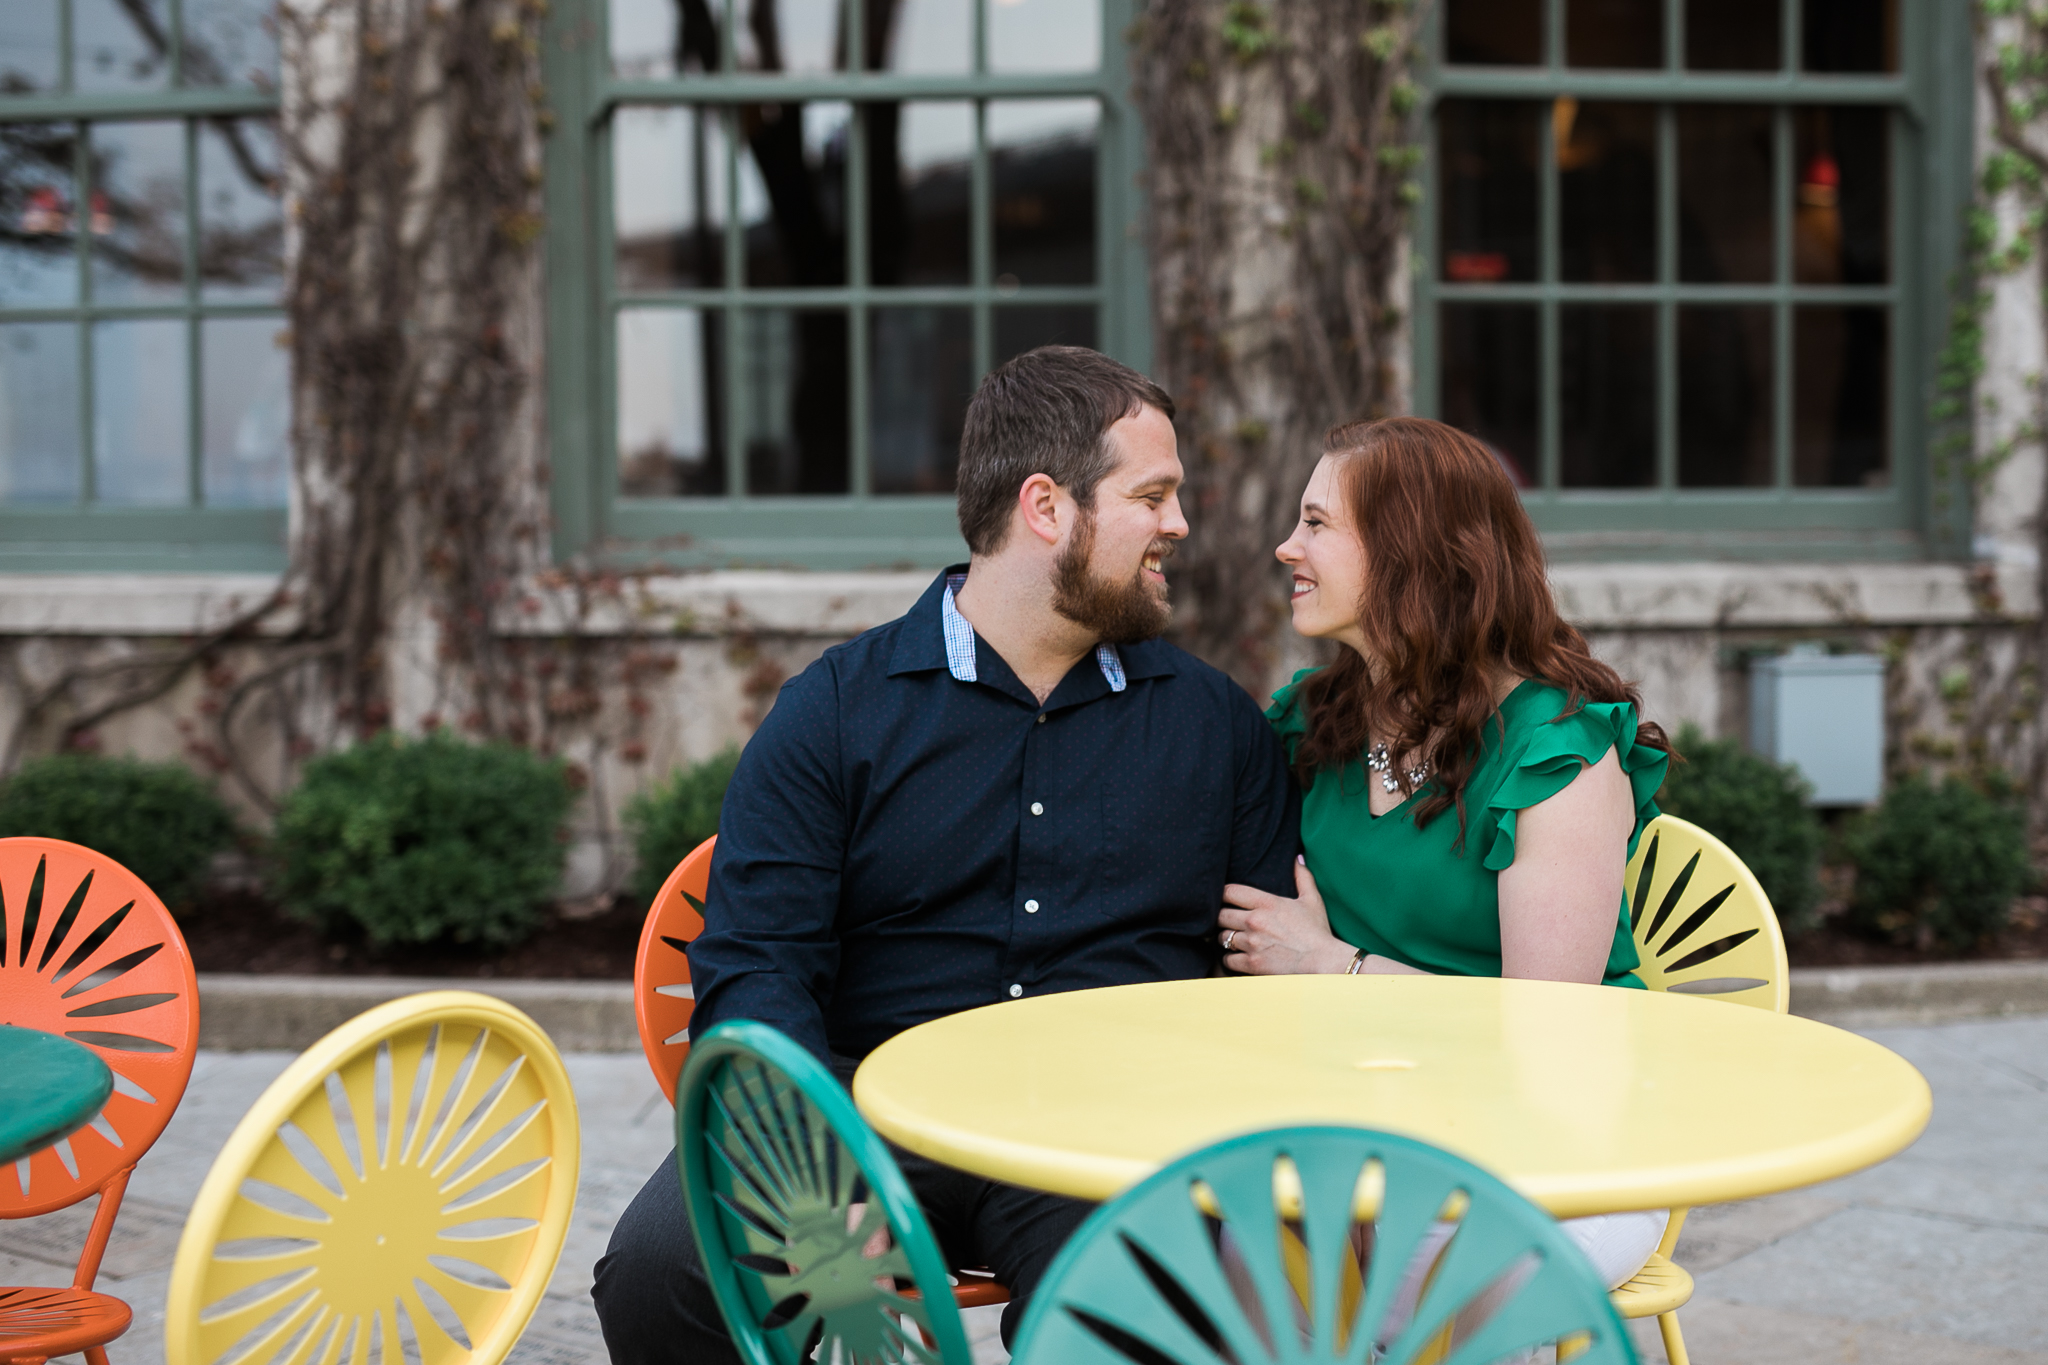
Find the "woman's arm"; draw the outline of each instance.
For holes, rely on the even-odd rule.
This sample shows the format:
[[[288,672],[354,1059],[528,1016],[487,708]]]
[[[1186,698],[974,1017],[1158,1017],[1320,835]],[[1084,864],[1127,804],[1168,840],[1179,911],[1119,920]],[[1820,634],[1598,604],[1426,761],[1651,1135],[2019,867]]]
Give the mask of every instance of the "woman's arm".
[[[1239,883],[1225,886],[1225,906],[1219,913],[1219,942],[1226,944],[1225,966],[1233,971],[1249,974],[1343,973],[1351,969],[1357,950],[1331,934],[1325,907],[1312,875],[1298,855],[1296,865],[1297,899],[1285,899]],[[1358,969],[1361,974],[1427,974],[1381,955],[1368,955]]]
[[[1634,827],[1635,809],[1631,786],[1612,747],[1560,792],[1518,813],[1514,862],[1499,874],[1498,891],[1503,977],[1596,983],[1603,979],[1623,892],[1628,838]]]

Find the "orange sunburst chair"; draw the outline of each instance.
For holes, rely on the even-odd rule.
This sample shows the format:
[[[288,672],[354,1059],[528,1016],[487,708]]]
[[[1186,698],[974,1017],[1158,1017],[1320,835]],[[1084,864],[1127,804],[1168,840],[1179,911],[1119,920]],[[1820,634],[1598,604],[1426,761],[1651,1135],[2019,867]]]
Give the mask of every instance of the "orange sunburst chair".
[[[664,1095],[673,1103],[676,1083],[689,1052],[689,1025],[695,1002],[686,947],[703,930],[703,914],[716,835],[692,850],[665,880],[648,912],[635,959],[634,988],[636,1022],[644,1054]],[[963,1270],[953,1293],[960,1308],[1008,1303],[1010,1291],[982,1270]]]
[[[0,838],[0,1021],[67,1037],[92,1049],[112,1070],[114,1090],[98,1117],[69,1137],[0,1170],[0,1219],[29,1217],[65,1208],[98,1192],[100,1199],[70,1288],[0,1287],[0,1361],[17,1365],[82,1351],[91,1365],[108,1365],[104,1346],[127,1330],[132,1311],[121,1299],[92,1290],[131,1171],[167,1125],[181,1098],[193,1067],[198,1031],[198,999],[193,964],[177,926],[162,902],[135,874],[105,855],[55,838]]]

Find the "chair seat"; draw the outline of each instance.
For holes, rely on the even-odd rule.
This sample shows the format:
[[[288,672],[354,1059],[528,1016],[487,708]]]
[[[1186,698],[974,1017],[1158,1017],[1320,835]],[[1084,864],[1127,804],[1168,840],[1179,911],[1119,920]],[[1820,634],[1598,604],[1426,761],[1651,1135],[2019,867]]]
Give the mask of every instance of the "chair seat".
[[[1693,1293],[1694,1283],[1689,1273],[1661,1254],[1654,1253],[1634,1277],[1610,1293],[1610,1301],[1622,1318],[1633,1319],[1655,1316],[1672,1311],[1688,1302]]]
[[[127,1303],[109,1295],[69,1288],[0,1287],[0,1361],[56,1357],[103,1345],[121,1336],[131,1323],[132,1313]]]

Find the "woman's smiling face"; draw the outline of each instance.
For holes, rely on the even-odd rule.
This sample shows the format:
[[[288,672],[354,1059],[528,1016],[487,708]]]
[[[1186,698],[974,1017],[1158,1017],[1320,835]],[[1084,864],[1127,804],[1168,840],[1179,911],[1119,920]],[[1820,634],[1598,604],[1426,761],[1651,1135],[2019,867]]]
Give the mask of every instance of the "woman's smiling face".
[[[1276,549],[1276,557],[1293,571],[1291,604],[1294,628],[1304,637],[1336,640],[1364,653],[1365,641],[1356,610],[1364,588],[1365,552],[1350,515],[1339,475],[1340,458],[1326,455],[1320,460],[1302,496],[1300,518],[1290,538]]]

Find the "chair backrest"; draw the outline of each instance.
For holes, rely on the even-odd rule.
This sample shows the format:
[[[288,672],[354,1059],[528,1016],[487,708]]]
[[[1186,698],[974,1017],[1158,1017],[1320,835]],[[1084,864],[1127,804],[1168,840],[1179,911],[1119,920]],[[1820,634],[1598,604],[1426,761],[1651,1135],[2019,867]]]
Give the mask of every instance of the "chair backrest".
[[[861,1118],[846,1090],[818,1060],[781,1032],[757,1022],[730,1020],[697,1039],[677,1090],[677,1155],[689,1219],[710,1281],[740,1356],[749,1365],[794,1365],[803,1359],[969,1365],[971,1354],[939,1247],[888,1148]]]
[[[1783,1013],[1789,1009],[1789,969],[1782,933],[1770,902],[1754,875],[1722,841],[1695,824],[1662,814],[1645,827],[1625,875],[1633,934],[1641,960],[1637,974],[1651,989],[1703,995]]]
[[[578,1175],[578,1117],[566,1070],[550,1039],[527,1015],[496,999],[465,991],[436,991],[387,1002],[335,1029],[294,1061],[250,1108],[217,1157],[191,1210],[174,1261],[165,1314],[167,1365],[214,1365],[225,1358],[288,1361],[295,1365],[394,1365],[494,1365],[513,1347],[543,1294],[566,1236]]]
[[[1555,1342],[1557,1359],[1593,1365],[1629,1365],[1636,1356],[1596,1273],[1553,1219],[1492,1176],[1455,1156],[1410,1139],[1356,1128],[1299,1127],[1238,1136],[1182,1157],[1097,1210],[1071,1239],[1038,1286],[1014,1347],[1018,1365],[1212,1365],[1219,1361],[1334,1362],[1431,1360],[1466,1365],[1521,1359],[1529,1349]]]
[[[55,1033],[91,1048],[112,1070],[114,1090],[99,1115],[72,1136],[0,1170],[0,1219],[38,1215],[74,1204],[125,1176],[161,1134],[179,1104],[194,1064],[198,1032],[198,994],[191,956],[171,914],[142,880],[113,859],[78,845],[48,837],[0,838],[0,1022]]]
[[[636,1020],[644,1054],[664,1095],[673,1102],[676,1082],[690,1049],[689,1023],[695,1002],[685,947],[703,930],[703,911],[716,835],[696,847],[667,877],[646,916],[635,961],[634,988]]]

